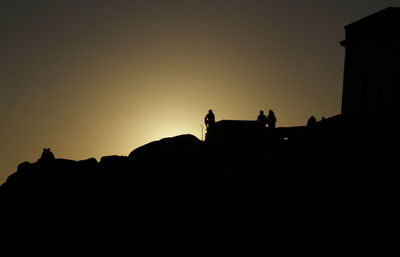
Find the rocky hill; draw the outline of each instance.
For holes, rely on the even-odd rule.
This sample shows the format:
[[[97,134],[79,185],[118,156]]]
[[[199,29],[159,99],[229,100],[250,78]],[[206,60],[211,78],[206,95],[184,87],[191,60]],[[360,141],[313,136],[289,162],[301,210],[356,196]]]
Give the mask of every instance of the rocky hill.
[[[98,161],[94,159],[75,161],[44,156],[35,163],[23,162],[0,188],[1,220],[1,233],[13,238],[35,238],[38,232],[53,238],[64,237],[70,238],[111,240],[117,238],[123,238],[132,242],[172,239],[199,243],[206,239],[205,246],[215,241],[219,245],[242,245],[246,242],[263,248],[294,252],[327,249],[335,255],[345,248],[367,239],[377,229],[376,220],[375,191],[359,182],[359,178],[350,174],[341,161],[340,133],[336,129],[321,130],[291,139],[269,141],[263,146],[251,147],[233,143],[226,148],[224,144],[203,142],[191,135],[182,135],[150,143],[134,150],[127,156],[107,156]]]

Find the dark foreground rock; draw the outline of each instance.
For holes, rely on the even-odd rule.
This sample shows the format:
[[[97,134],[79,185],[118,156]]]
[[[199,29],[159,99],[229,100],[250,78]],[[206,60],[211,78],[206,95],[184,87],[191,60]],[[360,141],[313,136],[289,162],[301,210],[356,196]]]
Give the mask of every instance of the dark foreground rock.
[[[131,246],[140,246],[142,242],[164,242],[171,240],[173,244],[202,245],[202,250],[212,245],[231,250],[242,248],[248,251],[260,248],[266,252],[293,253],[322,253],[333,256],[350,254],[367,242],[376,242],[376,232],[380,229],[377,213],[376,198],[379,193],[373,179],[350,172],[341,161],[339,135],[331,132],[310,135],[294,140],[272,140],[266,147],[244,148],[239,145],[231,144],[228,149],[217,143],[209,144],[187,134],[154,142],[136,149],[128,156],[105,156],[98,162],[94,159],[76,161],[61,159],[50,159],[33,163],[23,162],[0,188],[1,219],[2,223],[1,233],[17,240],[24,238],[37,239],[38,231],[47,238],[59,238],[80,239],[84,242],[128,241]]]

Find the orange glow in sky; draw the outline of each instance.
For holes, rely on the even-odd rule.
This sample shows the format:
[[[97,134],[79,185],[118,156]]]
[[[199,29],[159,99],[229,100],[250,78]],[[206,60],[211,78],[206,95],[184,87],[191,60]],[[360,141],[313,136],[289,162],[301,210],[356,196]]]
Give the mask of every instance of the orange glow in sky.
[[[34,162],[39,158],[43,147],[50,147],[56,157],[78,160],[94,157],[98,159],[106,155],[127,155],[134,149],[146,143],[166,137],[190,133],[201,139],[201,125],[208,110],[213,109],[217,119],[256,119],[259,111],[273,109],[277,117],[277,126],[293,126],[304,125],[309,117],[329,117],[340,113],[344,56],[344,49],[338,43],[345,38],[343,26],[388,6],[395,6],[397,1],[295,1],[118,1],[6,1],[0,7],[1,44],[0,77],[1,151],[0,184],[16,169],[18,164],[24,161]]]

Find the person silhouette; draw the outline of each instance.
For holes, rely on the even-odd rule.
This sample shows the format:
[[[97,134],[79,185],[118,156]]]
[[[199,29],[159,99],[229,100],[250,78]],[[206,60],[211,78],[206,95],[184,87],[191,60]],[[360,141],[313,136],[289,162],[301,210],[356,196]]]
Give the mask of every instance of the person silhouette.
[[[275,128],[276,124],[276,118],[274,112],[271,110],[269,110],[269,113],[267,117],[267,123],[269,128]]]
[[[210,109],[207,115],[205,116],[204,121],[207,128],[212,127],[210,126],[214,125],[215,121],[215,116],[211,109]]]
[[[38,162],[47,163],[45,162],[50,162],[54,160],[55,160],[55,156],[54,155],[51,151],[50,148],[43,148],[43,151],[41,156],[39,160],[38,161]]]
[[[312,128],[314,128],[316,126],[317,122],[316,118],[313,116],[312,116],[308,119],[307,123],[307,127]]]
[[[263,110],[260,110],[260,113],[257,118],[257,122],[264,127],[265,127],[265,126],[267,123],[267,118],[264,113]]]

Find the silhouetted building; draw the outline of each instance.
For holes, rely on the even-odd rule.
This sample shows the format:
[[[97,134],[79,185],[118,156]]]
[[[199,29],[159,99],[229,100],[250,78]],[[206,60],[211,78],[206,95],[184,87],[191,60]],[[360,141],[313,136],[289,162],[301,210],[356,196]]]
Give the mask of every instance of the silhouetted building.
[[[207,133],[206,141],[213,142],[223,142],[227,144],[236,143],[240,144],[245,143],[251,144],[255,142],[258,142],[260,138],[266,130],[266,128],[261,126],[257,121],[235,120],[222,120],[215,123],[212,127],[208,128]]]
[[[400,109],[400,77],[399,73],[400,43],[400,8],[390,7],[345,26],[346,38],[340,44],[346,48],[345,58],[344,77],[342,104],[342,114],[348,126],[355,123],[369,130],[364,132],[371,135],[371,129],[376,132],[376,129],[394,132],[398,127],[398,116]]]
[[[256,146],[263,146],[268,145],[274,142],[282,141],[284,138],[288,139],[301,138],[306,135],[306,126],[286,127],[279,127],[272,130],[264,126],[260,126],[259,121],[243,120],[222,120],[217,122],[211,127],[207,129],[206,141],[213,143],[221,143],[227,146],[247,146],[251,147]]]
[[[363,192],[363,201],[367,204],[360,208],[360,213],[365,222],[371,221],[383,224],[386,197],[390,196],[390,181],[395,181],[393,167],[397,165],[397,149],[400,142],[398,138],[400,105],[400,75],[399,71],[400,51],[400,8],[390,7],[345,26],[346,38],[340,44],[346,48],[345,59],[342,104],[342,115],[344,122],[344,128],[342,138],[342,155],[343,169],[347,167],[348,175],[353,177],[354,181],[363,181],[368,187],[357,189]],[[368,212],[368,203],[371,207],[373,200],[376,207],[375,212]]]

